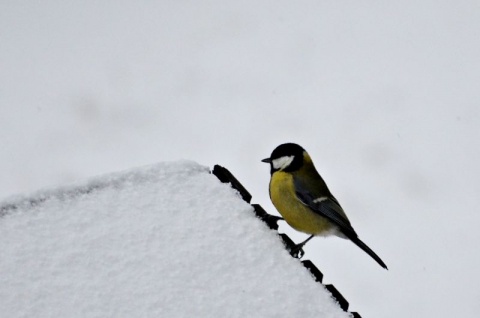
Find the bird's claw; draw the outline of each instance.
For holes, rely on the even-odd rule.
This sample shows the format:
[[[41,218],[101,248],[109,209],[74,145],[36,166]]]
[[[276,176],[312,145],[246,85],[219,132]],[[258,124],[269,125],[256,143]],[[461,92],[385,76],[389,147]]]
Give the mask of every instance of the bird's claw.
[[[304,255],[305,254],[303,250],[303,245],[296,245],[290,249],[289,250],[291,256],[295,258],[301,259]]]

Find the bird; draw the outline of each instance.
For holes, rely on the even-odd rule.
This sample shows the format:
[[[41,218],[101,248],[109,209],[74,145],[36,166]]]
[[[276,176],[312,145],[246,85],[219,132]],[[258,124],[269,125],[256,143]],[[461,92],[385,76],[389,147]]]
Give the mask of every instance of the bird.
[[[303,246],[315,236],[335,236],[350,240],[370,256],[382,267],[388,270],[387,266],[376,253],[363,242],[359,238],[338,201],[332,194],[323,179],[317,171],[309,154],[300,145],[293,143],[285,143],[276,147],[268,158],[260,161],[270,164],[270,172],[269,193],[272,203],[286,222],[296,230],[310,235],[306,240],[296,245],[292,252],[294,256],[299,256],[297,252],[302,250]]]

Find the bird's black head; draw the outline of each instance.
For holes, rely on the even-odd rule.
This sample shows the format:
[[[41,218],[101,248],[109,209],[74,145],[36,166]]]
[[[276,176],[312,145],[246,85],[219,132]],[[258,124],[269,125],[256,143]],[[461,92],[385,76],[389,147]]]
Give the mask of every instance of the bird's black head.
[[[304,159],[303,155],[305,151],[302,147],[296,144],[292,143],[287,143],[279,145],[277,148],[275,148],[270,157],[262,160],[262,161],[270,164],[272,174],[277,171],[293,172],[301,168],[303,164]]]

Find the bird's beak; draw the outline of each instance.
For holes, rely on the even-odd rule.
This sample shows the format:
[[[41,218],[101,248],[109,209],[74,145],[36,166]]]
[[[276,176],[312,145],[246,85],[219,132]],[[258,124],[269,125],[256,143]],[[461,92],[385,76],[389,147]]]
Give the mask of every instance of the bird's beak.
[[[261,162],[267,163],[271,163],[272,160],[270,158],[266,158],[266,159],[261,160]]]

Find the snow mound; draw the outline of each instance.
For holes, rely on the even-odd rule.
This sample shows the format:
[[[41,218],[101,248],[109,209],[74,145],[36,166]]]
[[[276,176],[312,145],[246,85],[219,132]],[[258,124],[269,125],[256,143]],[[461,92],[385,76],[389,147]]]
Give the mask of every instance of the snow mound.
[[[349,317],[348,313],[342,311],[321,284],[315,283],[310,274],[286,252],[276,234],[254,217],[251,206],[242,200],[234,190],[209,173],[209,169],[192,162],[182,161],[155,165],[97,178],[86,183],[38,193],[27,198],[16,198],[2,204],[3,210],[0,220],[0,251],[0,311],[4,317]]]

